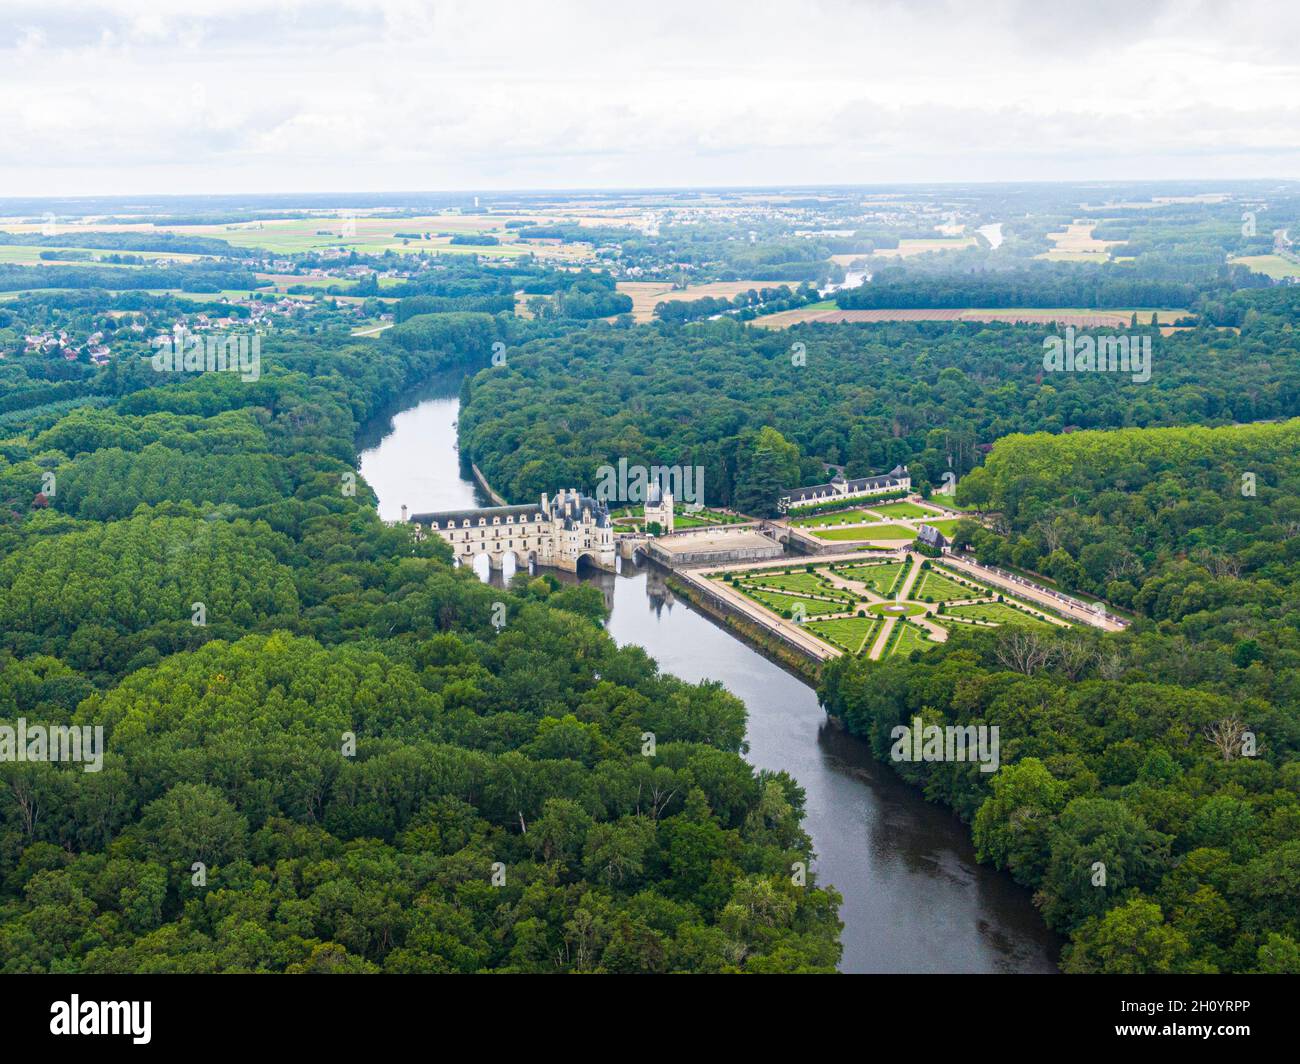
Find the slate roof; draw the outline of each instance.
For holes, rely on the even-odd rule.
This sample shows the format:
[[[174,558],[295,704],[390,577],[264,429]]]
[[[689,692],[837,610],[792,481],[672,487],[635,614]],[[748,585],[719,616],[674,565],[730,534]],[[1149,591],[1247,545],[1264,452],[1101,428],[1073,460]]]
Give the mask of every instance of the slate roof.
[[[474,509],[413,514],[409,516],[408,521],[427,525],[437,522],[440,528],[447,528],[449,521],[454,521],[456,526],[460,527],[462,521],[468,519],[473,526],[477,526],[479,518],[485,518],[490,526],[494,517],[499,517],[504,521],[507,516],[513,516],[517,519],[526,514],[529,522],[540,521],[546,516],[536,504],[489,507]]]
[[[552,499],[552,512],[562,517],[564,529],[572,529],[580,524],[584,510],[589,510],[597,527],[610,527],[611,520],[607,505],[589,496],[579,495],[575,501],[573,495],[566,495],[564,505],[559,507],[558,497]]]
[[[782,496],[788,496],[793,503],[820,497],[824,495],[833,498],[841,494],[892,487],[899,484],[902,478],[909,475],[907,467],[899,464],[887,474],[850,480],[846,480],[842,473],[838,473],[827,483],[782,490]]]
[[[927,524],[920,524],[916,540],[925,545],[941,549],[947,545],[947,540],[939,530]]]
[[[430,525],[436,522],[440,529],[449,528],[449,522],[454,522],[454,527],[462,527],[465,520],[470,521],[471,527],[477,527],[481,517],[489,527],[497,517],[503,524],[508,517],[515,517],[516,523],[525,517],[530,524],[558,518],[564,528],[570,530],[580,525],[583,511],[590,510],[597,528],[611,527],[612,521],[606,504],[589,496],[581,495],[575,500],[572,495],[566,495],[562,506],[557,495],[551,499],[551,513],[548,517],[537,504],[514,505],[412,514],[407,518],[409,522]]]

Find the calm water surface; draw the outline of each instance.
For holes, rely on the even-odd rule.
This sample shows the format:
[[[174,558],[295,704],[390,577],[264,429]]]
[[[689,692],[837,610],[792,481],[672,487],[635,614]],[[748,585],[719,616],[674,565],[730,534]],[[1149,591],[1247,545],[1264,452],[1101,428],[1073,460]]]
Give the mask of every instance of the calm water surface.
[[[871,756],[865,744],[828,723],[812,689],[669,591],[662,572],[625,563],[621,575],[592,572],[576,577],[557,572],[557,578],[597,583],[611,609],[608,629],[619,644],[641,644],[666,671],[690,681],[719,680],[748,706],[748,761],[762,768],[787,770],[806,791],[806,828],[813,839],[818,881],[835,886],[843,896],[844,972],[1054,972],[1059,940],[1044,927],[1026,892],[1005,875],[976,864],[967,827],[942,807],[928,803]],[[411,408],[378,418],[362,437],[361,473],[378,493],[381,516],[396,520],[403,502],[414,512],[483,504],[474,484],[462,478],[454,445],[458,381],[443,381],[408,399]]]

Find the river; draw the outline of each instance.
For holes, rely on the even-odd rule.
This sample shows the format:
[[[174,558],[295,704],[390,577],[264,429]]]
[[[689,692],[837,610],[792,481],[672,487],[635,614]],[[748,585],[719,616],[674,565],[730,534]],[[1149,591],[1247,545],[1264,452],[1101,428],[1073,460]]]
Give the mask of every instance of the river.
[[[818,291],[819,297],[826,298],[837,292],[853,289],[871,281],[871,274],[865,270],[850,270],[845,272],[844,280],[839,283],[831,283]]]
[[[690,681],[716,680],[745,701],[749,711],[747,760],[760,768],[787,770],[806,791],[807,828],[817,856],[812,871],[843,894],[843,972],[1053,972],[1060,940],[1045,928],[1027,893],[1004,874],[976,863],[967,827],[944,808],[928,802],[872,756],[864,743],[829,723],[811,687],[743,642],[668,589],[661,570],[624,563],[620,575],[592,571],[576,577],[556,572],[560,579],[589,581],[599,585],[611,610],[607,628],[618,644],[641,644],[664,670]],[[482,505],[482,492],[460,475],[455,439],[458,381],[445,379],[408,399],[406,409],[378,417],[361,435],[360,473],[377,492],[381,516],[396,520],[404,503],[414,512]]]

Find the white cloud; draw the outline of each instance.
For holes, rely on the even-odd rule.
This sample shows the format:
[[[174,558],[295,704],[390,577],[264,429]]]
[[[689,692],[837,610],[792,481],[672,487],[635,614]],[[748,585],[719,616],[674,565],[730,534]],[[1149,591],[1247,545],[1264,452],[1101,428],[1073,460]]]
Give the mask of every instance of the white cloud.
[[[682,2],[495,2],[180,0],[49,0],[9,6],[10,40],[0,42],[0,132],[11,147],[0,167],[0,189],[6,194],[424,189],[1025,179],[1300,176],[1296,99],[1300,99],[1299,9],[1282,3],[996,1],[978,5],[938,2]]]

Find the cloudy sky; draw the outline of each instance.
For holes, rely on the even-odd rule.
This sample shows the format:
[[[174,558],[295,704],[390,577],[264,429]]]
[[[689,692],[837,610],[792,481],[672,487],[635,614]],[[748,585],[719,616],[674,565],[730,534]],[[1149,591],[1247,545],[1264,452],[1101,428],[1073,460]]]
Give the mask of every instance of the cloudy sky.
[[[536,0],[0,0],[0,130],[7,148],[0,166],[0,196],[98,194],[804,184],[934,181],[1300,177],[1300,3],[1213,0],[959,0],[654,0]]]

